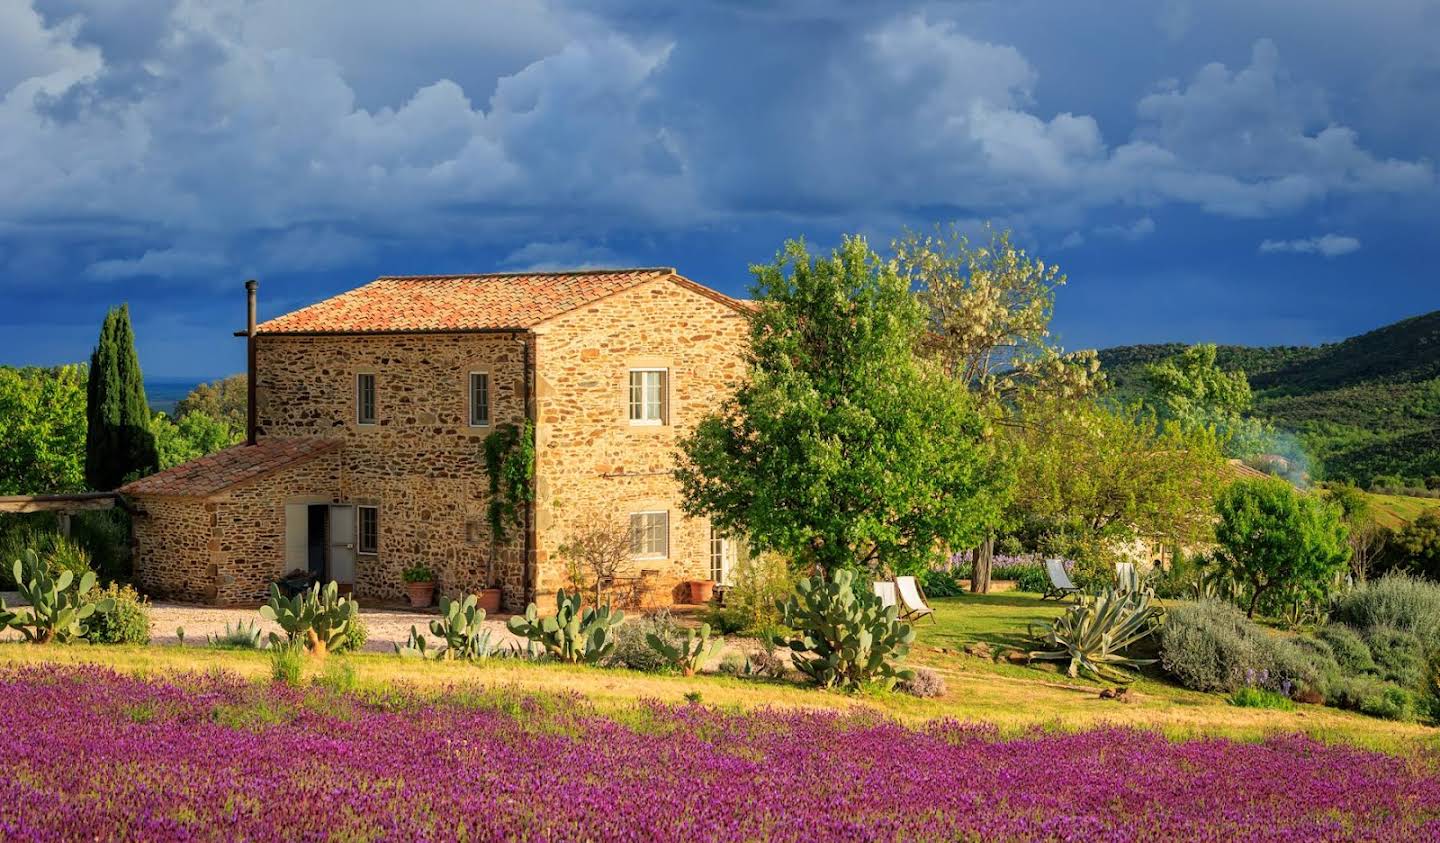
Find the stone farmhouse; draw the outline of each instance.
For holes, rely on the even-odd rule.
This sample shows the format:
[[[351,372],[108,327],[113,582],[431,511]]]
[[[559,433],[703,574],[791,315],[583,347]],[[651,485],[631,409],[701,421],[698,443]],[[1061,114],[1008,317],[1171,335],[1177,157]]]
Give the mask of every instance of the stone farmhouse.
[[[672,470],[676,442],[743,378],[748,306],[665,268],[454,276],[384,277],[341,295],[257,324],[254,282],[248,282],[249,429],[246,443],[130,483],[119,490],[136,509],[134,559],[137,582],[152,595],[226,605],[259,602],[272,581],[297,569],[340,582],[359,598],[398,599],[404,594],[403,569],[421,563],[436,571],[440,592],[455,594],[498,585],[507,611],[551,594],[568,581],[558,548],[585,528],[629,529],[633,574],[656,604],[681,598],[686,581],[728,577],[737,544],[681,512]],[[484,440],[506,424],[523,430],[527,420],[534,429],[533,498],[499,547],[492,547]]]

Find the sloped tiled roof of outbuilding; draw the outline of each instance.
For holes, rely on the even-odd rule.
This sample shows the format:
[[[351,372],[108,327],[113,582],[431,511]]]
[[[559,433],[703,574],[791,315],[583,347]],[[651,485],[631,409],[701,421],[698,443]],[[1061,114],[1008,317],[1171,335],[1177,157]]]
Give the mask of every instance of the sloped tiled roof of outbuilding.
[[[680,276],[670,267],[442,276],[385,276],[363,286],[259,324],[258,334],[331,334],[431,332],[530,329],[547,320],[638,285],[664,278],[742,311],[748,308],[738,301]]]
[[[267,438],[254,445],[237,445],[142,478],[120,487],[119,492],[128,495],[153,495],[175,497],[205,498],[245,482],[258,478],[339,447],[339,441],[308,438]]]

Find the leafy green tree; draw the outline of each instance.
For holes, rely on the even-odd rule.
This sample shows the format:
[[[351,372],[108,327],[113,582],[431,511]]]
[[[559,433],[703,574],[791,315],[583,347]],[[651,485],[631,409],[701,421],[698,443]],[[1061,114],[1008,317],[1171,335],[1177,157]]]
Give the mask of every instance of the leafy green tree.
[[[1092,400],[1074,401],[1052,399],[1026,403],[1017,418],[1021,423],[1010,431],[1018,480],[1011,517],[1042,537],[1042,550],[1076,556],[1089,571],[1109,577],[1108,564],[1118,559],[1121,547],[1139,537],[1176,547],[1207,543],[1213,538],[1213,503],[1224,476],[1225,463],[1216,435],[1208,429],[1159,420],[1151,409],[1138,403],[1119,407]]]
[[[70,365],[46,369],[0,367],[0,470],[0,494],[64,493],[82,490],[85,484],[83,460],[85,435],[85,371],[83,366]]]
[[[1423,514],[1400,530],[1394,541],[1397,552],[1403,557],[1405,565],[1431,579],[1440,579],[1440,513],[1430,511]]]
[[[85,452],[85,478],[90,487],[99,490],[115,489],[130,477],[154,472],[159,464],[150,425],[151,420],[127,305],[109,310],[103,323],[98,342],[91,356],[87,396],[87,430]]]
[[[1266,422],[1248,416],[1252,408],[1253,398],[1247,377],[1242,370],[1224,371],[1216,364],[1217,348],[1212,343],[1189,346],[1176,357],[1148,366],[1146,372],[1149,400],[1163,418],[1175,420],[1187,425],[1213,427],[1222,435],[1227,455],[1235,457],[1247,457],[1264,451],[1274,437],[1273,428]]]
[[[236,444],[243,440],[244,433],[233,429],[229,424],[202,411],[192,410],[175,422],[163,413],[156,413],[152,419],[151,432],[154,437],[160,469],[164,469],[205,456]]]
[[[789,242],[773,264],[752,268],[758,312],[752,317],[747,379],[730,399],[680,443],[681,456],[676,473],[689,515],[709,517],[718,529],[747,536],[752,550],[784,553],[803,566],[827,572],[858,567],[918,572],[946,548],[972,546],[995,524],[1008,493],[1008,478],[987,436],[987,425],[962,386],[913,353],[926,320],[924,312],[892,265],[879,259],[859,237],[850,237],[829,258],[812,258],[802,242]]]
[[[1222,492],[1216,505],[1219,518],[1215,535],[1221,549],[1217,559],[1231,578],[1246,585],[1249,596],[1247,614],[1253,617],[1257,607],[1275,607],[1293,600],[1322,600],[1330,591],[1349,560],[1348,532],[1339,507],[1317,496],[1300,492],[1288,483],[1278,479],[1238,480]]]
[[[233,438],[244,437],[247,421],[247,378],[242,372],[213,382],[198,385],[176,404],[173,416],[177,424],[191,414],[199,413],[224,423],[229,429]]]

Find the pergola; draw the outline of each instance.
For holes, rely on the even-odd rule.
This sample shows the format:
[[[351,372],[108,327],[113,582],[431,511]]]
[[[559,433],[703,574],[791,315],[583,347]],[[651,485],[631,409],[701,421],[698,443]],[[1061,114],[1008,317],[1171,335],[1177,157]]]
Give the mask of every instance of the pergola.
[[[41,512],[55,512],[57,516],[61,532],[68,536],[70,532],[70,519],[75,512],[110,509],[118,506],[132,512],[131,508],[117,492],[88,492],[71,494],[0,496],[0,514],[7,513],[19,514]]]

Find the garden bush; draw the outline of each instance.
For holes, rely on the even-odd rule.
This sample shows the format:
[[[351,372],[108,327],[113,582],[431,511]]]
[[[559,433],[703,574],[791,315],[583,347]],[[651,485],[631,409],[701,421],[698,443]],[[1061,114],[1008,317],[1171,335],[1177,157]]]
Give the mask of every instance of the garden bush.
[[[1385,626],[1374,626],[1364,630],[1365,641],[1373,657],[1376,673],[1382,678],[1408,688],[1421,688],[1426,676],[1426,660],[1421,642],[1414,634]]]
[[[926,596],[934,598],[961,596],[966,591],[960,581],[961,577],[959,572],[955,569],[929,569],[924,572],[920,578]],[[999,575],[998,569],[992,569],[992,579],[999,579],[1006,578]]]
[[[362,616],[357,613],[349,621],[335,648],[335,652],[361,652],[368,638],[368,629]]]
[[[1401,574],[1390,574],[1355,588],[1336,599],[1332,612],[1333,618],[1360,629],[1376,626],[1385,627],[1411,633],[1418,637],[1428,653],[1440,653],[1440,585]]]
[[[6,530],[0,538],[0,590],[11,591],[17,589],[12,571],[13,563],[21,558],[25,550],[33,550],[46,565],[52,575],[68,570],[77,578],[92,570],[90,555],[82,545],[38,521],[23,521],[19,526]]]
[[[99,577],[105,580],[128,580],[132,573],[130,541],[131,515],[119,507],[106,510],[80,512],[71,517],[71,537],[88,552],[92,566]]]
[[[786,598],[794,586],[795,580],[785,557],[774,553],[763,553],[752,556],[742,556],[732,570],[730,584],[725,593],[725,607],[716,607],[706,619],[721,634],[755,631],[778,623],[779,613],[776,604]]]
[[[122,585],[112,582],[105,588],[93,588],[83,598],[84,603],[99,603],[106,600],[112,601],[110,611],[93,613],[85,622],[86,639],[93,643],[106,644],[147,644],[150,639],[150,621],[149,602],[130,585]]]
[[[1331,623],[1318,631],[1319,640],[1324,642],[1330,648],[1332,656],[1340,668],[1347,674],[1357,674],[1375,671],[1376,666],[1370,650],[1363,637],[1352,627],[1339,623]]]
[[[905,693],[921,698],[931,698],[943,696],[946,692],[946,684],[943,676],[934,670],[923,668],[916,668],[912,678],[901,680],[897,685],[897,689]]]
[[[679,625],[667,609],[660,609],[654,613],[623,624],[612,630],[615,648],[606,661],[606,666],[616,666],[647,672],[657,672],[665,669],[667,661],[647,643],[648,636],[653,635],[668,643],[674,643],[682,638]]]
[[[1324,659],[1292,642],[1272,635],[1248,619],[1232,605],[1215,601],[1182,602],[1170,609],[1161,631],[1161,663],[1165,670],[1173,675],[1187,688],[1204,691],[1234,691],[1248,684],[1249,677],[1264,675],[1266,687],[1277,690],[1288,682],[1293,691],[1314,690],[1323,694],[1329,671]]]

